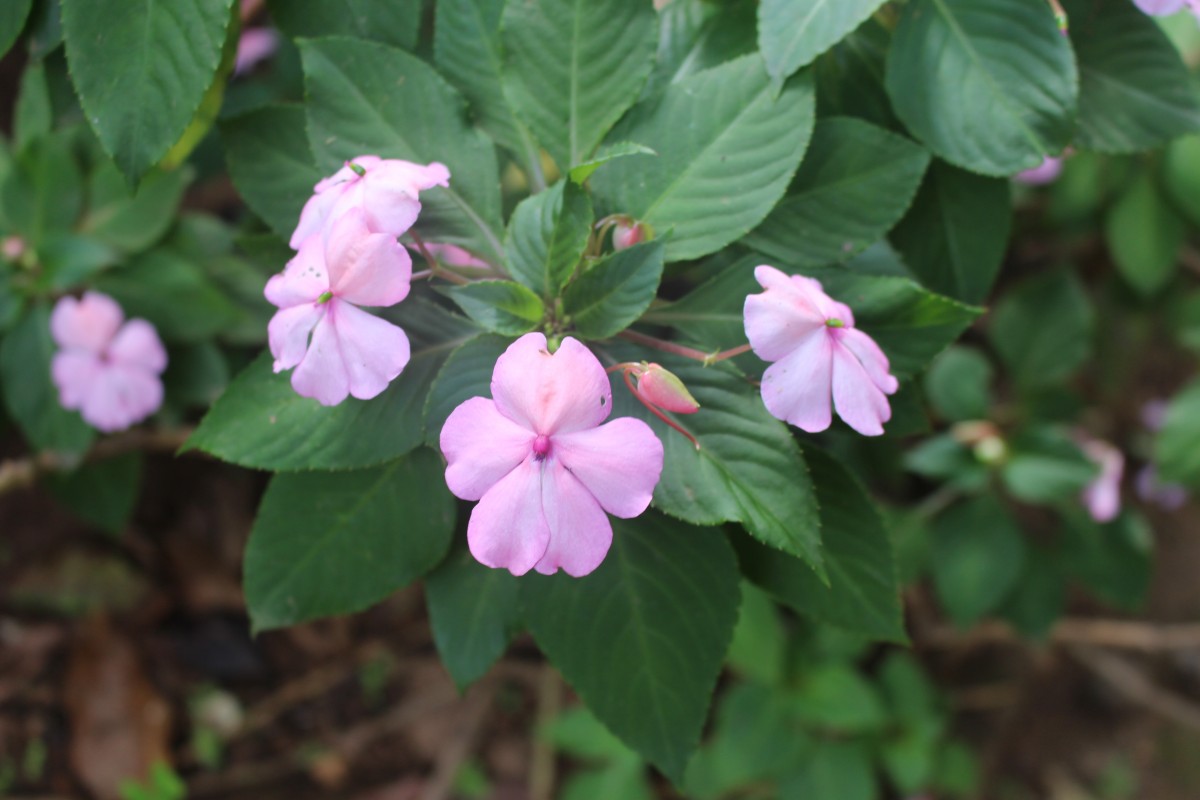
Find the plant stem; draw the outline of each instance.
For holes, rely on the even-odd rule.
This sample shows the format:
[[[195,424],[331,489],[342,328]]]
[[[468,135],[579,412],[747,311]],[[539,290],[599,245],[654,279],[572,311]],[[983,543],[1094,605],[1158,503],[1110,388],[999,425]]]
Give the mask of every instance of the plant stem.
[[[415,231],[410,229],[408,233],[429,265],[431,276],[440,277],[452,283],[463,285],[470,283],[468,279],[442,267],[428,250],[423,240]]]
[[[650,348],[702,362],[706,366],[743,354],[751,350],[751,345],[745,344],[726,350],[713,353],[708,353],[654,337],[631,330],[625,330],[618,334],[618,337]]]

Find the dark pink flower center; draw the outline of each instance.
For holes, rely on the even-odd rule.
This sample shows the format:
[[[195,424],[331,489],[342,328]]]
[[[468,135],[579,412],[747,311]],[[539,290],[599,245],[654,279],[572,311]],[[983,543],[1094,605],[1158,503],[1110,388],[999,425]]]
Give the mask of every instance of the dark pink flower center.
[[[533,443],[533,449],[535,460],[542,461],[549,455],[551,448],[551,444],[549,436],[545,434],[539,434],[535,439]]]

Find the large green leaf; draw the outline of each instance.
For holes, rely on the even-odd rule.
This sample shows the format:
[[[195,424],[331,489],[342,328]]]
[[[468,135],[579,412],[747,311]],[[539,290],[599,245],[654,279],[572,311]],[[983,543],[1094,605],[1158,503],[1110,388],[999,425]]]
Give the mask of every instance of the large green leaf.
[[[131,182],[135,183],[181,138],[217,75],[234,0],[186,0],[130,2],[126,0],[62,0],[62,24],[71,74],[87,118],[104,147]]]
[[[592,265],[568,286],[563,296],[563,309],[570,318],[573,328],[581,337],[597,339],[611,336],[626,328],[641,316],[655,298],[662,275],[664,247],[661,239],[636,245],[618,252]]]
[[[1078,87],[1075,62],[1066,39],[1060,35],[1052,15],[1043,3],[1005,0],[913,0],[903,9],[888,58],[886,84],[896,112],[909,129],[936,154],[958,166],[987,175],[1006,176],[1039,165],[1045,156],[1061,154],[1074,133],[1074,112]]]
[[[891,233],[891,240],[903,255],[911,270],[926,287],[966,302],[979,303],[986,298],[997,275],[1008,243],[1012,220],[1012,203],[1007,180],[978,176],[936,159],[928,171],[909,212]]]
[[[694,524],[709,525],[730,521],[742,523],[752,536],[771,546],[804,559],[823,580],[824,570],[817,502],[805,461],[787,426],[767,413],[757,388],[736,372],[723,366],[705,367],[696,362],[638,349],[613,347],[613,354],[622,361],[654,360],[678,375],[702,408],[695,415],[676,415],[676,421],[699,442],[698,450],[687,438],[663,424],[632,398],[617,376],[613,378],[614,417],[632,415],[647,420],[664,444],[665,464],[653,501],[657,509]]]
[[[653,97],[672,84],[727,61],[756,52],[755,0],[730,0],[718,4],[703,0],[672,0],[660,10],[659,39],[654,68],[643,90],[643,98]]]
[[[652,6],[639,0],[526,0],[505,4],[501,33],[505,54],[503,87],[512,106],[563,171],[589,157],[610,128],[634,102],[651,68],[657,36],[656,18]]]
[[[412,50],[416,45],[421,31],[422,2],[418,0],[398,0],[394,2],[381,2],[377,0],[268,0],[272,21],[289,36],[294,38],[342,35],[380,42]]]
[[[883,4],[884,0],[762,0],[758,12],[758,39],[769,73],[777,80],[785,79],[798,69],[810,63],[818,56],[854,30]]]
[[[538,149],[524,124],[517,119],[504,93],[501,81],[502,61],[499,27],[506,0],[437,0],[434,33],[434,59],[441,72],[468,100],[480,126],[498,142],[519,157],[526,168],[540,171]]]
[[[306,114],[301,106],[274,105],[258,109],[221,123],[220,128],[230,176],[245,202],[285,241],[289,240],[298,222],[301,210],[313,192],[314,186],[322,177],[314,163],[306,132]]]
[[[502,334],[517,335],[530,331],[542,320],[545,310],[542,300],[528,288],[512,281],[494,280],[480,280],[460,286],[449,287],[442,290],[460,306],[467,315],[489,331]]]
[[[0,56],[4,55],[11,47],[23,29],[32,4],[32,0],[9,0],[0,7]]]
[[[451,172],[450,187],[430,190],[421,194],[423,209],[417,228],[430,241],[457,243],[497,264],[502,259],[499,180],[495,149],[486,136],[466,123],[462,98],[429,65],[403,51],[380,44],[347,38],[303,40],[300,44],[306,79],[309,140],[319,167],[332,171],[347,159],[370,154],[422,163],[437,161],[446,165]]]
[[[310,472],[275,475],[265,494],[246,549],[244,577],[247,606],[255,632],[281,627],[324,616],[354,613],[369,606],[424,574],[444,557],[452,537],[457,506],[443,481],[440,458],[423,448],[405,458],[373,469],[344,472]]]
[[[578,266],[585,250],[592,230],[593,214],[590,198],[580,187],[567,181],[561,181],[551,188],[523,200],[514,211],[510,219],[505,239],[506,265],[509,274],[549,302],[553,300]]]
[[[87,450],[95,434],[77,413],[64,410],[59,403],[59,394],[51,378],[50,365],[56,346],[51,337],[49,324],[50,310],[39,304],[30,309],[0,341],[0,385],[8,413],[17,424],[32,448],[81,455]]]
[[[1155,462],[1164,480],[1175,481],[1192,485],[1200,485],[1200,381],[1193,381],[1172,399],[1168,408],[1164,424],[1155,441]]]
[[[989,335],[994,347],[1019,383],[1025,386],[1051,385],[1068,375],[1086,361],[1092,349],[1091,341],[1094,311],[1083,288],[1072,272],[1060,269],[1027,279],[1008,291],[991,316]]]
[[[1130,153],[1154,148],[1178,136],[1200,130],[1200,96],[1178,53],[1156,23],[1127,1],[1084,2],[1077,0],[1066,5],[1070,16],[1070,34],[1079,64],[1080,80],[1078,145],[1086,149],[1115,153]]]
[[[479,330],[465,320],[421,299],[410,298],[386,316],[407,331],[413,356],[405,369],[380,396],[368,401],[349,398],[335,407],[324,407],[315,400],[299,396],[290,385],[290,373],[273,374],[270,354],[266,352],[240,373],[210,410],[186,445],[239,465],[268,470],[353,469],[375,465],[402,456],[422,442],[424,403],[433,376],[451,351]]]
[[[800,614],[873,638],[902,642],[906,640],[895,565],[887,528],[869,496],[852,474],[827,453],[811,448],[804,453],[810,468],[820,511],[823,551],[829,583],[825,586],[802,561],[764,546],[740,534],[733,539],[744,575]]]
[[[442,661],[461,690],[481,677],[502,654],[520,627],[519,581],[506,570],[489,568],[478,563],[465,547],[457,550],[425,580],[425,590],[429,616],[435,642]]]
[[[461,345],[446,360],[429,391],[424,412],[427,444],[438,448],[442,428],[446,420],[458,405],[473,397],[490,397],[492,376],[496,362],[512,341],[495,335],[480,335]]]
[[[614,733],[679,784],[689,757],[697,746],[721,664],[737,618],[738,593],[736,559],[720,531],[694,528],[651,514],[634,521],[614,520],[614,541],[606,559],[595,572],[579,580],[562,574],[549,577],[529,574],[521,582],[521,597],[527,624],[544,653],[585,701],[590,710]]]
[[[661,234],[671,231],[666,253],[667,262],[698,257],[719,250],[760,223],[785,191],[805,151],[813,123],[814,107],[812,82],[807,73],[794,77],[777,95],[759,57],[748,55],[669,86],[660,98],[640,102],[613,131],[608,140],[637,142],[659,153],[658,157],[616,159],[591,179],[601,214],[624,213],[649,224]]]
[[[818,266],[844,261],[881,238],[899,220],[912,201],[930,158],[928,152],[908,139],[853,118],[834,118],[821,120],[815,127],[812,142],[788,193],[758,228],[744,239],[748,246],[799,267]]]
[[[998,607],[1020,576],[1025,560],[1027,547],[1020,530],[1000,502],[989,495],[960,503],[938,517],[934,525],[930,565],[935,589],[943,607],[954,622],[964,628]]]
[[[1105,226],[1105,239],[1118,270],[1128,283],[1143,295],[1153,295],[1169,284],[1176,272],[1177,256],[1186,236],[1185,222],[1174,210],[1160,192],[1150,172],[1142,172],[1109,209]]]

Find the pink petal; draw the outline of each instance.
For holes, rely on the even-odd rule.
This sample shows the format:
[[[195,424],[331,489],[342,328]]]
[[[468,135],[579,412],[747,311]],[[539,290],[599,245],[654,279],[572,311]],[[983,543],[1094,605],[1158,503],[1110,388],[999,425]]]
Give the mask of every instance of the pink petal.
[[[831,388],[833,369],[833,342],[826,329],[822,328],[803,339],[793,352],[768,368],[764,374],[761,388],[764,404],[772,415],[811,433],[826,430],[831,423]]]
[[[744,324],[747,337],[755,353],[764,360],[776,361],[785,357],[797,347],[801,339],[824,327],[826,318],[805,294],[801,292],[788,276],[773,267],[760,266],[755,269],[755,277],[766,290],[763,294],[748,295],[744,304]]]
[[[549,353],[544,335],[540,333],[528,333],[516,340],[497,360],[490,388],[498,410],[514,422],[536,433],[549,435],[596,427],[611,413],[611,386],[603,368],[589,349],[574,338],[566,337],[553,355]]]
[[[1039,166],[1018,173],[1012,178],[1022,184],[1033,186],[1049,184],[1056,180],[1062,172],[1063,166],[1063,159],[1047,156]]]
[[[532,454],[533,433],[521,427],[499,413],[491,399],[475,396],[460,404],[447,419],[440,434],[440,447],[447,461],[446,482],[452,493],[463,500],[478,500],[489,489]]]
[[[273,316],[268,325],[269,348],[275,359],[273,367],[275,373],[294,367],[302,361],[308,348],[310,334],[315,326],[324,316],[327,310],[327,304],[305,303],[280,310]]]
[[[837,340],[832,341],[833,360],[833,399],[838,414],[849,426],[863,435],[874,436],[883,434],[883,425],[891,416],[890,406],[884,393],[878,388],[854,354]]]
[[[371,399],[384,391],[390,381],[400,374],[409,359],[410,348],[407,336],[396,326],[335,298],[329,301],[325,317],[315,326],[307,352],[293,374],[292,386],[300,395],[317,399],[322,405],[336,405],[350,395],[360,399]]]
[[[1186,0],[1133,0],[1139,9],[1148,15],[1159,16],[1174,14],[1184,7]]]
[[[69,410],[79,410],[90,393],[98,377],[102,365],[99,357],[87,351],[81,350],[66,350],[57,352],[53,357],[51,364],[51,373],[53,381],[59,392],[59,402],[62,407]]]
[[[450,244],[425,242],[425,248],[441,265],[463,268],[473,268],[490,269],[491,265],[463,248]],[[409,245],[409,249],[415,253],[419,253],[419,249],[413,245]]]
[[[663,444],[647,424],[634,418],[622,417],[598,427],[553,436],[552,455],[577,479],[608,513],[624,518],[636,517],[648,508],[663,468],[664,454]]]
[[[876,386],[887,394],[892,394],[898,390],[898,380],[890,374],[890,364],[882,350],[869,335],[856,328],[833,329],[833,334],[860,362]]]
[[[252,28],[242,31],[238,41],[235,61],[234,74],[239,75],[251,70],[255,65],[268,58],[274,53],[278,46],[278,35],[275,30],[268,28]]]
[[[317,192],[306,203],[302,210],[298,224],[289,241],[289,246],[293,249],[300,249],[304,242],[312,237],[322,233],[334,207],[348,188],[345,180],[336,181],[332,178],[327,178],[317,184]],[[357,179],[348,167],[343,169]]]
[[[93,384],[80,409],[83,419],[95,428],[104,432],[112,432],[124,429],[146,418],[161,406],[163,398],[163,384],[157,376],[143,369],[115,364],[108,364],[100,369]]]
[[[112,360],[126,366],[137,367],[154,374],[161,374],[167,366],[167,353],[153,325],[143,319],[133,319],[125,323],[114,338],[108,350],[108,354]]]
[[[266,285],[264,292],[266,299],[280,309],[314,302],[324,293],[330,290],[330,283],[325,261],[324,243],[321,236],[310,236],[301,245],[298,253],[287,264],[283,273],[272,276]]]
[[[487,491],[473,510],[468,525],[468,543],[472,555],[485,566],[507,569],[515,575],[523,575],[541,560],[546,551],[551,535],[543,509],[542,464],[531,456],[511,471]]]
[[[368,172],[366,176],[348,188],[341,196],[331,212],[331,219],[336,219],[356,209],[361,212],[367,225],[372,232],[398,237],[409,230],[415,222],[421,210],[421,205],[415,194],[403,190],[395,191],[385,185],[381,185],[372,177],[374,173]]]
[[[449,169],[441,162],[431,162],[427,166],[399,159],[386,159],[381,161],[373,171],[373,185],[382,188],[387,187],[387,191],[404,192],[416,198],[418,191],[431,189],[437,186],[447,187],[450,177]]]
[[[1096,439],[1088,439],[1083,443],[1082,448],[1087,457],[1100,467],[1100,473],[1083,491],[1081,500],[1094,520],[1101,523],[1111,521],[1119,514],[1121,506],[1120,487],[1124,472],[1125,457],[1122,451],[1110,443]]]
[[[50,316],[50,329],[53,338],[60,347],[86,350],[98,354],[106,348],[120,326],[124,316],[120,306],[108,296],[94,292],[86,292],[80,300],[67,296],[61,298],[56,304]]]
[[[377,306],[391,306],[403,300],[409,292],[411,273],[411,259],[407,251],[392,235],[369,232],[362,210],[352,209],[335,222],[330,232],[325,249],[331,291],[339,298],[358,305]]]
[[[292,374],[291,383],[295,391],[301,396],[313,398],[325,406],[337,405],[349,396],[349,379],[338,339],[337,329],[328,313],[312,329],[312,337],[305,355]]]
[[[611,545],[613,533],[610,522],[596,499],[581,482],[561,463],[555,463],[545,469],[542,488],[544,516],[550,532],[549,543],[542,558],[535,565],[538,572],[551,575],[560,568],[574,577],[580,577],[594,571],[604,559]]]

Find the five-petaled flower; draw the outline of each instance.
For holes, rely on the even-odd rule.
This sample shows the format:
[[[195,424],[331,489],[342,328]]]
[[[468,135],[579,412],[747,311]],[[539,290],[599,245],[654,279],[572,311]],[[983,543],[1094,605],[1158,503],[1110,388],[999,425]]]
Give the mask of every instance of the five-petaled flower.
[[[824,431],[831,423],[831,400],[842,420],[863,435],[881,435],[891,412],[887,396],[898,389],[897,379],[890,374],[888,358],[868,335],[855,328],[852,310],[826,295],[817,279],[788,275],[765,264],[755,268],[755,277],[766,292],[747,296],[744,306],[745,332],[756,355],[773,363],[765,372],[761,386],[764,403],[771,414],[808,432]]]
[[[305,204],[298,224],[290,240],[292,249],[299,249],[309,237],[333,226],[338,218],[352,209],[360,209],[367,227],[371,232],[389,234],[396,238],[410,229],[416,220],[421,209],[418,192],[438,186],[448,186],[450,174],[443,164],[436,162],[424,165],[396,159],[385,159],[372,155],[363,155],[350,161],[331,177],[322,180],[315,185],[314,194]]]
[[[605,511],[621,518],[634,518],[647,509],[663,468],[663,445],[647,424],[628,416],[603,423],[612,410],[609,378],[595,356],[582,344],[569,336],[552,355],[542,333],[528,333],[514,342],[496,362],[491,383],[492,398],[474,397],[458,406],[443,425],[439,443],[447,460],[446,481],[452,493],[465,500],[478,500],[467,527],[470,552],[483,564],[521,575],[532,569],[549,575],[561,568],[574,577],[588,574],[601,564],[612,542],[612,528]]]
[[[121,307],[107,295],[88,291],[79,301],[70,296],[59,299],[50,317],[50,333],[60,349],[54,355],[51,366],[52,379],[58,388],[61,406],[69,410],[78,410],[86,422],[104,432],[119,431],[146,418],[161,406],[163,398],[163,386],[160,376],[167,364],[167,354],[153,326],[142,318],[125,321]]]
[[[322,405],[337,405],[349,395],[365,400],[378,396],[409,362],[410,348],[407,336],[398,326],[357,308],[361,306],[391,306],[405,299],[410,289],[411,257],[392,234],[369,232],[362,209],[350,209],[336,220],[326,235],[316,234],[307,238],[282,274],[271,277],[263,294],[280,309],[269,322],[268,335],[276,373],[296,366],[291,385],[302,396],[316,398]]]

